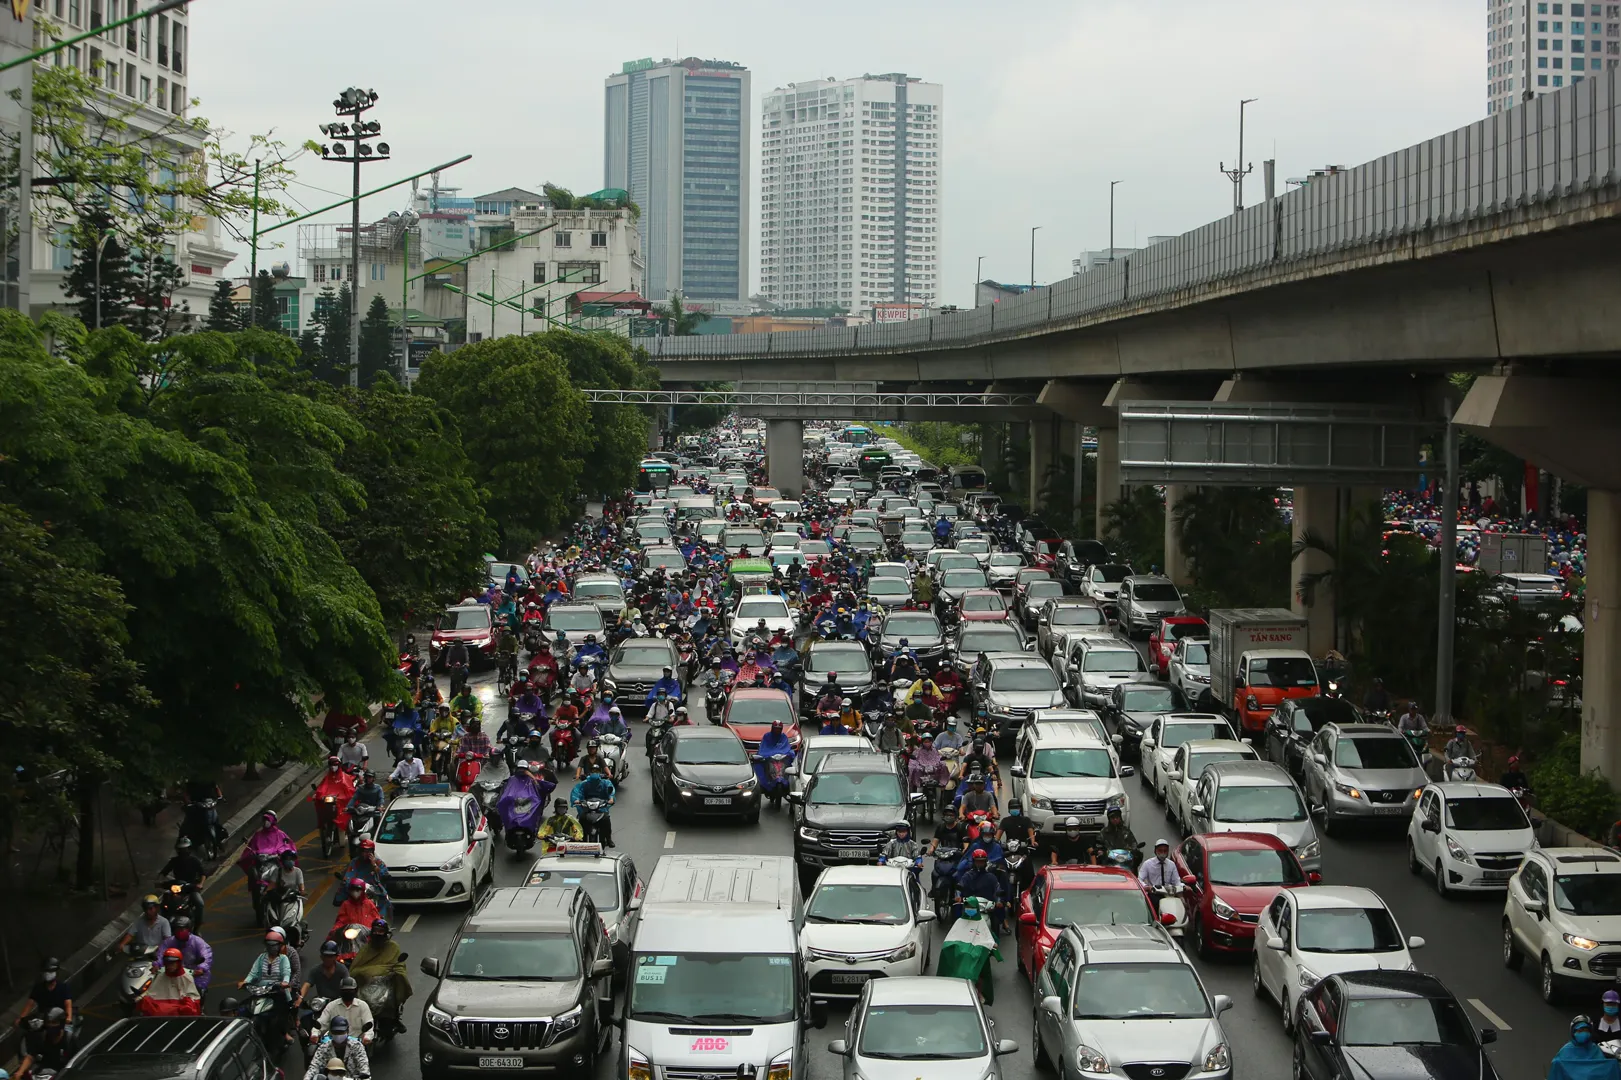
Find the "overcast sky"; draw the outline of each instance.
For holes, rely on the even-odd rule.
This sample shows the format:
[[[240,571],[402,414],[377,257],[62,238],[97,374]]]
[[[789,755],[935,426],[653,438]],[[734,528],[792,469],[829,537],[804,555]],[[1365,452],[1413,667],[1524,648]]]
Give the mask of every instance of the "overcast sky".
[[[1236,157],[1238,99],[1249,97],[1245,157],[1255,164],[1246,202],[1260,198],[1262,159],[1277,158],[1279,181],[1327,164],[1353,165],[1478,119],[1484,114],[1484,3],[1479,0],[1028,0],[1019,5],[966,0],[788,3],[731,0],[620,0],[607,4],[561,4],[546,0],[276,0],[194,0],[190,91],[214,125],[241,134],[273,129],[290,143],[317,136],[338,91],[353,84],[379,92],[377,110],[398,165],[371,167],[374,185],[470,152],[474,159],[445,175],[468,195],[550,181],[583,193],[603,187],[603,80],[628,59],[694,56],[740,62],[752,70],[750,130],[751,220],[758,222],[758,126],[761,95],[788,82],[897,71],[943,84],[943,299],[967,305],[979,255],[987,277],[1022,283],[1030,276],[1030,228],[1038,225],[1034,276],[1043,283],[1067,276],[1079,251],[1108,247],[1108,182],[1116,179],[1116,244],[1195,229],[1230,209],[1233,188],[1217,171]],[[316,159],[302,161],[294,199],[312,209],[346,195],[348,169]],[[370,216],[406,205],[392,192],[364,204]],[[758,245],[753,246],[751,284],[758,287]]]

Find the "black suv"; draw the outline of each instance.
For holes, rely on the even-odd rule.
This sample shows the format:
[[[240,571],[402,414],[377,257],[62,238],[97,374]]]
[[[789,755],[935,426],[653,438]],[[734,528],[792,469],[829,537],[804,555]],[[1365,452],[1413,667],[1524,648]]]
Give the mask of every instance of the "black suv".
[[[151,1080],[154,1076],[170,1080],[274,1080],[280,1073],[252,1031],[252,1025],[245,1019],[203,1016],[197,1017],[134,1018],[119,1020],[79,1050],[59,1077],[94,1077],[109,1080]]]
[[[591,1075],[609,1036],[614,968],[607,936],[589,894],[579,886],[563,888],[491,888],[465,918],[450,947],[449,959],[424,958],[421,971],[439,980],[426,1002],[419,1040],[421,1074],[427,1080],[482,1073],[490,1069],[537,1070]]]
[[[832,754],[825,758],[803,792],[792,792],[789,799],[797,805],[799,819],[794,836],[794,855],[801,872],[802,884],[813,881],[821,869],[828,866],[875,862],[895,823],[910,819],[913,805],[922,801],[922,793],[907,794],[905,780],[887,755],[865,754]]]
[[[1122,760],[1140,761],[1142,738],[1159,714],[1186,711],[1188,707],[1177,689],[1164,683],[1145,679],[1140,682],[1128,682],[1115,685],[1101,711],[1101,716],[1111,734],[1121,736],[1119,746]]]

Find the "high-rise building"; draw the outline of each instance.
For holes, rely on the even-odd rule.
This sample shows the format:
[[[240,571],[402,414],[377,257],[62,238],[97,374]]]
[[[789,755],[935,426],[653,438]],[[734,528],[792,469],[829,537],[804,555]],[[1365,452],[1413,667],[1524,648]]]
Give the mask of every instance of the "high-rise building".
[[[638,223],[646,265],[645,296],[659,303],[676,294],[718,316],[748,314],[748,146],[750,74],[741,64],[688,57],[677,61],[646,59],[625,63],[621,72],[606,79],[604,186],[627,190],[641,211]]]
[[[1488,79],[1488,114],[1507,110],[1531,96],[1573,85],[1596,72],[1621,66],[1621,3],[1597,3],[1574,0],[1487,0]]]
[[[936,305],[940,286],[939,215],[941,192],[942,86],[897,73],[792,84],[765,95],[762,116],[761,289],[772,302],[791,308],[842,305],[858,313],[880,304]]]

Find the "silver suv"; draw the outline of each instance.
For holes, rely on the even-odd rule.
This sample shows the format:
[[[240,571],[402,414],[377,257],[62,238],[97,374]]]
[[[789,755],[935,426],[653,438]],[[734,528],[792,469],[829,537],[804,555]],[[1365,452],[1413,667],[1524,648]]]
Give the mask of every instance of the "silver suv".
[[[1036,981],[1032,1052],[1039,1070],[1048,1059],[1067,1077],[1077,1068],[1086,1076],[1108,1076],[1123,1080],[1160,1076],[1202,1080],[1228,1080],[1232,1074],[1232,1054],[1218,1016],[1233,1006],[1227,995],[1210,996],[1188,959],[1160,925],[1075,925],[1064,929]]]
[[[1129,638],[1139,633],[1148,634],[1158,627],[1163,618],[1185,614],[1186,608],[1181,594],[1176,585],[1166,577],[1134,574],[1126,578],[1120,585],[1118,595],[1118,620],[1121,631]]]

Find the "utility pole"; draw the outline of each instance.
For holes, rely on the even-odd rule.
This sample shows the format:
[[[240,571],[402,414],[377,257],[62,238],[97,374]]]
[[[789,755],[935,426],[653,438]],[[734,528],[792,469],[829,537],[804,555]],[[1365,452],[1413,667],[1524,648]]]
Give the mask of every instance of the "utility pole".
[[[1035,287],[1036,282],[1035,273],[1035,247],[1036,233],[1042,226],[1036,226],[1031,228],[1030,281],[1031,290]]]
[[[1115,261],[1115,188],[1121,181],[1115,180],[1110,182],[1109,199],[1110,213],[1109,236],[1109,262]]]
[[[251,229],[252,243],[252,249],[250,259],[250,301],[252,292],[252,283],[256,281],[258,268],[257,257],[258,252],[257,247],[259,212],[260,172],[262,159],[256,159],[255,163]]]
[[[1453,406],[1449,401],[1445,406],[1447,414],[1442,453],[1444,480],[1440,532],[1436,699],[1433,710],[1437,728],[1451,724],[1454,666],[1457,541],[1457,521],[1459,505],[1459,433],[1453,418]]]
[[[1243,161],[1244,127],[1245,107],[1259,99],[1242,99],[1239,104],[1239,141],[1238,158],[1233,169],[1226,169],[1224,161],[1220,165],[1220,170],[1234,184],[1234,213],[1243,210],[1243,180],[1253,169],[1253,165],[1244,166]]]
[[[319,147],[323,160],[349,161],[352,166],[350,290],[351,294],[350,348],[350,386],[359,386],[360,297],[359,260],[361,179],[361,166],[364,162],[389,161],[390,145],[381,141],[374,146],[365,140],[373,138],[382,132],[378,121],[361,121],[361,114],[375,106],[378,99],[376,91],[351,87],[342,92],[332,103],[338,115],[350,118],[351,122],[320,125],[319,129],[333,144]]]
[[[402,233],[402,291],[401,326],[402,350],[400,372],[400,381],[402,386],[406,382],[409,363],[409,349],[408,308],[410,275],[409,250],[409,234],[410,222],[401,217],[404,227]]]
[[[984,255],[977,257],[976,268],[976,275],[971,300],[970,309],[977,307],[978,288],[982,280],[982,267]]]

